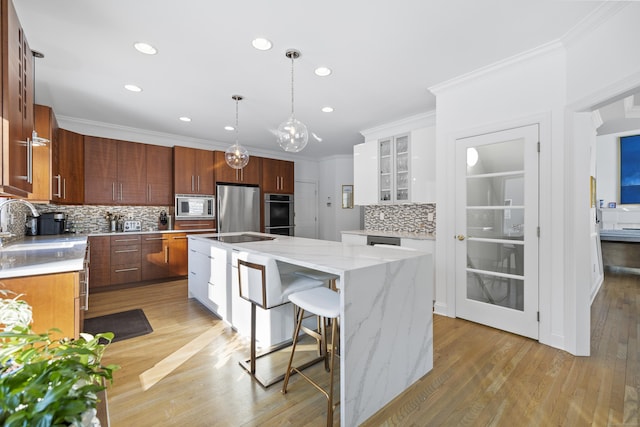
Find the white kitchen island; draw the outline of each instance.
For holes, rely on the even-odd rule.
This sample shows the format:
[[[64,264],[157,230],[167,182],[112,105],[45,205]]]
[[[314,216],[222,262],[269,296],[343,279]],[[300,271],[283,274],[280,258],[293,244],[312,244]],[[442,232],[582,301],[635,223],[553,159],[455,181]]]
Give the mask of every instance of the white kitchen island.
[[[353,245],[330,241],[271,235],[274,240],[239,243],[226,243],[214,239],[219,236],[246,234],[269,236],[257,232],[189,235],[190,271],[199,269],[206,258],[191,256],[196,248],[208,245],[212,248],[211,265],[226,266],[212,281],[226,280],[226,293],[222,300],[228,302],[230,308],[237,295],[231,288],[233,283],[229,256],[242,251],[265,254],[282,262],[338,275],[341,306],[340,334],[341,346],[340,368],[341,426],[358,426],[433,368],[432,254],[389,248]],[[213,291],[199,291],[192,287],[190,274],[190,293],[199,299],[214,295]],[[224,308],[225,321],[234,324],[232,309]],[[219,301],[207,306],[215,311],[221,305]],[[276,315],[271,322],[284,321]]]

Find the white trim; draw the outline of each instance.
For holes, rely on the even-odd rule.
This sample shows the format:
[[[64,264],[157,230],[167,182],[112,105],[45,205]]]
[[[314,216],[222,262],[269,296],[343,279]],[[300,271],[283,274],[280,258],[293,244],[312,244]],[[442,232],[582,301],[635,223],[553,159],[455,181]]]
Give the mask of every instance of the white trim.
[[[411,116],[371,128],[359,131],[365,138],[365,140],[373,140],[409,132],[413,130],[426,127],[435,126],[436,122],[436,114],[435,110]]]

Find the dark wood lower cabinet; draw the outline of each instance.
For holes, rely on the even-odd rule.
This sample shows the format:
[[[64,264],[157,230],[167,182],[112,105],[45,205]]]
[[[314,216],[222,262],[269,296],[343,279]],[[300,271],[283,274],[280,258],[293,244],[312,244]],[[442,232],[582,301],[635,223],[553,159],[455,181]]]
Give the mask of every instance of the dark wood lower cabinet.
[[[109,286],[147,281],[168,279],[187,276],[188,272],[188,247],[187,232],[181,232],[165,233],[160,232],[149,234],[137,234],[121,233],[109,236],[89,236],[90,246],[90,289],[95,290],[108,289]]]

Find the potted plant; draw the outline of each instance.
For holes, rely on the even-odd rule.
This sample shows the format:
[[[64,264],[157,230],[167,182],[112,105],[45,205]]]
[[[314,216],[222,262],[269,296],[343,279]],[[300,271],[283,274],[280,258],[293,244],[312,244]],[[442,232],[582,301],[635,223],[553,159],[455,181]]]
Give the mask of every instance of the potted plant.
[[[113,365],[103,366],[101,360],[104,351],[113,338],[112,332],[94,335],[82,334],[79,339],[52,339],[50,332],[39,334],[31,330],[31,307],[18,296],[0,299],[0,324],[4,324],[4,331],[0,333],[0,424],[4,426],[99,426],[95,410],[98,401],[96,393],[104,389],[107,381],[112,382],[112,372],[118,367]],[[8,292],[0,290],[4,297]]]

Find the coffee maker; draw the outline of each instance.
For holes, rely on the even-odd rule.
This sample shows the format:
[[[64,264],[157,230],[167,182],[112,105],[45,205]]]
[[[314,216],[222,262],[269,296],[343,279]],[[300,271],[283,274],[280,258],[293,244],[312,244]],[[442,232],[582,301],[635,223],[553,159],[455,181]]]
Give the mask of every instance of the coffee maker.
[[[39,235],[50,235],[63,234],[65,230],[65,217],[64,213],[58,212],[52,212],[48,213],[43,213],[37,217],[38,221],[37,231]]]
[[[38,218],[30,215],[26,217],[25,228],[25,235],[30,236],[34,236],[38,234]]]

